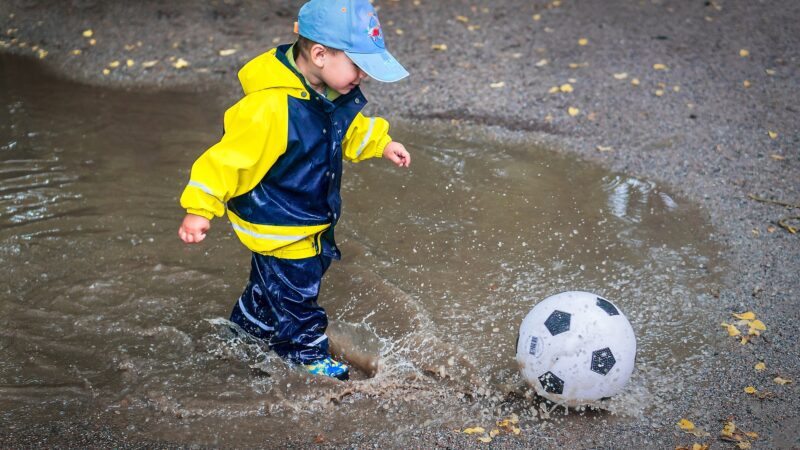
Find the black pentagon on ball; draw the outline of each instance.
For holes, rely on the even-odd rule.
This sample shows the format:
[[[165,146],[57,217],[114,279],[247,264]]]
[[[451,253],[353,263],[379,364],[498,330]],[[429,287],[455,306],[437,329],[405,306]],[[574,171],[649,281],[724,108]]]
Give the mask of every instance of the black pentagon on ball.
[[[556,335],[564,332],[570,330],[570,323],[571,315],[568,313],[556,310],[551,313],[551,314],[544,323],[546,327],[552,335]]]
[[[596,305],[602,309],[611,316],[615,315],[619,315],[619,312],[615,306],[610,302],[602,298],[597,297]]]
[[[591,366],[591,370],[600,374],[605,375],[612,369],[616,362],[616,361],[610,349],[608,347],[595,351],[592,353]]]
[[[537,377],[542,387],[546,392],[556,394],[563,394],[564,383],[561,379],[554,375],[552,372],[549,371]]]

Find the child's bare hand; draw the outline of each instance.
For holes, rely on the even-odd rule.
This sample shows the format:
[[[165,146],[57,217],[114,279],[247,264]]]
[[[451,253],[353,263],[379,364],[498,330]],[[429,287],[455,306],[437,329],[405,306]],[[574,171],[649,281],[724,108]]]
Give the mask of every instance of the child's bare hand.
[[[409,167],[410,163],[410,154],[401,143],[392,140],[385,148],[383,152],[383,157],[388,159],[399,167]]]
[[[178,231],[178,234],[181,240],[186,243],[199,243],[206,237],[206,233],[210,227],[210,222],[208,218],[192,214],[187,214],[184,219]]]

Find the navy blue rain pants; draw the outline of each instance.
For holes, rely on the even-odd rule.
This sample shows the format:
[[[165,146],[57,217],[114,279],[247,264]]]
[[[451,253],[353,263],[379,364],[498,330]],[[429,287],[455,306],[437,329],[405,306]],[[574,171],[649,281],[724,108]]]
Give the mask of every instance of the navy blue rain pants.
[[[307,364],[329,356],[328,341],[325,331],[328,324],[327,316],[324,309],[317,302],[322,277],[331,263],[331,258],[321,255],[303,259],[283,259],[253,253],[250,279],[241,297],[233,308],[230,319],[248,333],[269,343],[271,349],[283,358],[299,364]]]

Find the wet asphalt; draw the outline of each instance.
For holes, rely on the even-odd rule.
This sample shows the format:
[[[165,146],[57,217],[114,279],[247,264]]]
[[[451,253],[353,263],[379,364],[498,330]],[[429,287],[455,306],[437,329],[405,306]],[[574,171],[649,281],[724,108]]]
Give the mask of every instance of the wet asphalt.
[[[791,234],[777,223],[784,216],[800,216],[800,210],[752,200],[751,195],[800,205],[800,2],[792,0],[764,1],[493,1],[377,0],[388,47],[413,75],[391,86],[369,81],[364,89],[370,101],[368,112],[412,127],[435,121],[467,134],[478,127],[506,142],[531,142],[635,176],[647,178],[697,203],[707,213],[725,265],[717,306],[700,312],[731,322],[730,312],[754,311],[767,327],[762,338],[743,346],[721,327],[707,331],[720,337],[720,352],[702,368],[704,385],[692,387],[673,409],[675,422],[685,417],[712,434],[702,439],[670,427],[650,428],[631,423],[606,427],[593,421],[578,431],[550,427],[547,432],[495,439],[496,448],[672,448],[710,442],[715,449],[732,446],[717,439],[725,419],[731,419],[742,429],[759,433],[753,448],[800,448],[797,384],[800,373],[798,344],[800,308],[800,234]],[[302,1],[252,0],[146,2],[94,1],[39,2],[0,0],[0,50],[36,58],[62,76],[93,84],[133,89],[175,89],[219,94],[233,102],[239,94],[235,73],[244,62],[277,44],[292,41],[292,23]],[[47,427],[0,433],[2,447],[40,446],[83,447],[172,447],[168,442],[132,442],[107,423],[65,421]],[[478,447],[474,439],[445,430],[420,429],[406,444],[410,447]],[[391,436],[354,436],[354,447],[395,446]],[[742,390],[750,385],[775,395],[761,399]],[[758,374],[753,368],[758,361],[765,361],[768,370]],[[779,375],[795,382],[779,386],[772,379]]]

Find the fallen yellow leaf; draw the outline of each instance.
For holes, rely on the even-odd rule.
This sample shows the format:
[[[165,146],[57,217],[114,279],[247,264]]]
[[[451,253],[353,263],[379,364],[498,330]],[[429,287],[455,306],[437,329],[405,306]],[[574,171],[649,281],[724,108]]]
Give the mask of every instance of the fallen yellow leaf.
[[[588,39],[586,38],[581,38],[578,40],[578,44],[581,46],[584,46],[588,44]]]
[[[489,434],[489,436],[493,438],[500,434],[500,430],[496,429],[492,429]]]
[[[659,63],[657,63],[653,65],[653,69],[656,70],[667,70],[667,66],[663,64]]]
[[[539,21],[541,19],[541,15],[539,14],[534,14],[532,17],[533,20],[535,21]]]
[[[740,57],[745,57],[749,56],[750,53],[749,52],[747,49],[741,49],[739,52]]]
[[[578,115],[580,112],[581,111],[577,108],[573,107],[569,107],[568,110],[568,114],[573,117]]]
[[[755,432],[745,432],[744,434],[753,439],[757,439],[759,435]]]
[[[757,389],[752,386],[748,386],[744,388],[744,392],[748,394],[753,394],[757,393]]]
[[[71,51],[71,54],[76,56],[81,55],[82,51],[79,49],[75,49]]]
[[[48,54],[48,52],[46,50],[42,49],[38,49],[37,51],[39,59],[44,59]]]
[[[83,37],[90,38],[93,36],[93,32],[91,29],[87,29],[82,32]]]
[[[740,314],[735,313],[731,314],[736,318],[744,320],[754,320],[756,316],[754,315],[756,314],[751,311],[747,311],[749,312],[740,313]]]
[[[463,433],[468,434],[484,433],[485,429],[482,427],[478,426],[478,427],[467,428],[463,430]]]
[[[513,434],[515,435],[519,435],[521,433],[521,429],[515,426],[511,428]]]
[[[764,323],[757,319],[756,320],[752,320],[750,323],[750,327],[761,331],[766,331],[766,327]]]
[[[106,68],[105,67],[102,71],[103,75],[108,75],[110,74],[110,70]]]
[[[109,67],[112,68],[116,68],[120,66],[120,62],[117,60],[115,60],[108,64]]]
[[[455,20],[465,23],[469,22],[469,18],[465,16],[461,15],[457,15]]]
[[[189,62],[183,59],[183,58],[179,58],[173,63],[173,67],[177,69],[181,69],[189,66]]]
[[[692,450],[708,450],[710,444],[704,444],[694,443],[692,447]]]
[[[743,450],[747,450],[752,448],[752,446],[749,442],[745,441],[741,441],[736,444],[739,449]]]
[[[778,135],[778,133],[770,130],[768,133],[769,137],[774,140],[777,139]]]
[[[681,429],[686,431],[690,431],[695,429],[695,425],[690,421],[686,419],[681,419],[677,424],[677,426]]]
[[[764,362],[759,362],[754,367],[756,371],[762,371],[766,369],[766,366]]]
[[[447,46],[446,44],[432,44],[431,48],[434,50],[441,51],[446,51],[448,47]]]
[[[743,87],[746,88],[750,88],[751,86],[751,82],[748,80],[744,80],[743,83]]]
[[[156,65],[159,61],[157,60],[149,60],[151,61],[146,61],[141,64],[143,68],[150,68]]]
[[[785,157],[781,155],[775,154],[771,154],[770,156],[773,160],[780,161],[785,160]]]
[[[776,71],[773,69],[765,69],[765,73],[770,76],[775,75]]]
[[[559,92],[560,90],[558,86],[553,86],[555,87],[551,87],[548,92],[549,93],[551,94]]]
[[[628,74],[624,72],[622,73],[617,73],[613,74],[613,77],[618,80],[623,80],[627,78],[628,76]]]
[[[573,92],[573,88],[570,84],[566,83],[564,84],[562,84],[559,88],[560,91],[564,93],[568,93]]]
[[[404,31],[402,29],[398,28],[394,30],[397,35],[403,35]]]
[[[88,41],[90,45],[95,46],[97,42],[96,39],[93,38]]]
[[[774,378],[774,382],[780,385],[784,385],[792,383],[792,380],[780,377],[780,376]]]
[[[656,89],[654,93],[656,96],[660,97],[664,95],[664,91],[660,89]]]
[[[736,427],[734,423],[730,421],[726,421],[724,424],[723,429],[720,434],[727,437],[732,437],[734,432],[736,431]]]
[[[631,80],[631,84],[634,86],[639,86],[640,82],[638,78],[634,78]]]
[[[499,82],[491,83],[490,86],[492,88],[501,88],[505,86],[505,82],[501,81]]]
[[[237,49],[224,49],[219,51],[219,55],[222,56],[228,56],[236,53],[237,51]]]
[[[488,443],[492,441],[492,438],[488,436],[484,436],[477,438],[477,441],[484,443]]]
[[[536,68],[537,67],[542,67],[548,64],[548,60],[546,59],[542,59],[535,63]]]
[[[135,65],[135,61],[131,59],[127,59],[126,62],[127,67],[133,67]]]
[[[733,325],[723,322],[722,324],[721,322],[721,326],[726,327],[727,333],[728,331],[729,336],[737,336],[741,334],[739,330]]]

